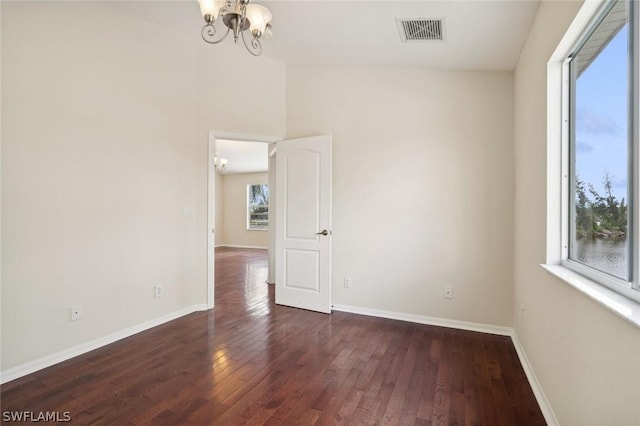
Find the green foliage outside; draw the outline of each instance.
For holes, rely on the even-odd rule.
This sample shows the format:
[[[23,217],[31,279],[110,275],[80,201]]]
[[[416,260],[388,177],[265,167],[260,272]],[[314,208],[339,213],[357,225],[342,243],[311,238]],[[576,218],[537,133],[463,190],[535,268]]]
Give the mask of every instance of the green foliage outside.
[[[249,225],[250,229],[268,229],[268,215],[269,193],[269,188],[267,184],[254,184],[252,185],[248,185],[249,197]]]
[[[620,201],[613,195],[612,186],[612,177],[606,172],[602,181],[604,194],[599,193],[591,183],[586,183],[576,176],[575,196],[576,224],[576,238],[626,238],[628,221],[627,216],[628,208],[623,197]]]
[[[269,197],[269,188],[267,184],[253,184],[249,186],[249,205],[264,206],[268,205]]]

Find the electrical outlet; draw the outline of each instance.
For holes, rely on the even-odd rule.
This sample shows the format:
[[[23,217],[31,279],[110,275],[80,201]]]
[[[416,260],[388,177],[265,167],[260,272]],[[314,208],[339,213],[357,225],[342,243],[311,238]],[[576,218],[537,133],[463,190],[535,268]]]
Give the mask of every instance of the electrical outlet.
[[[71,312],[71,321],[76,321],[81,319],[82,317],[82,309],[80,305],[72,305],[70,310]]]
[[[453,299],[453,287],[451,286],[447,286],[445,287],[444,298],[447,299]]]
[[[344,278],[343,285],[344,283],[344,288],[351,288],[351,277],[345,276]]]
[[[162,285],[158,285],[154,286],[154,297],[157,298],[161,297],[164,295],[164,291]]]

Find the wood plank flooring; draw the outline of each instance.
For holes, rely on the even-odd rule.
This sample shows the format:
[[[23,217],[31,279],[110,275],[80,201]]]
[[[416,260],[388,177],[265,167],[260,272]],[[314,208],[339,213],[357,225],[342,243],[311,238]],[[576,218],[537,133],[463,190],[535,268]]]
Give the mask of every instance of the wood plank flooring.
[[[216,250],[216,307],[213,311],[195,313],[6,384],[1,387],[2,411],[69,412],[73,424],[138,425],[158,424],[177,425],[240,425],[319,424],[371,425],[386,424],[417,425],[545,425],[544,420],[510,340],[506,337],[369,317],[337,312],[327,315],[274,305],[273,287],[266,284],[267,251],[220,248]]]

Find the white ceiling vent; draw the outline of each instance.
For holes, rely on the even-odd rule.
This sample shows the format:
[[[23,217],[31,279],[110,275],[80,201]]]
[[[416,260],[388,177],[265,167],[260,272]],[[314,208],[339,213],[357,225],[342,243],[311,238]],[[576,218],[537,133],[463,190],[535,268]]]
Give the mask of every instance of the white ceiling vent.
[[[424,18],[410,19],[406,19],[396,18],[396,21],[402,42],[444,41],[444,23],[442,19],[428,19]]]

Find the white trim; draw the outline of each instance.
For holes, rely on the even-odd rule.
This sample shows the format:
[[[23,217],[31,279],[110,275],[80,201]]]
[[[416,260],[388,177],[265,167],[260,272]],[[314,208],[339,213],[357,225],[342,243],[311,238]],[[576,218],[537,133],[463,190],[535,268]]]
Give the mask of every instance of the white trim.
[[[268,247],[262,246],[257,246],[239,245],[221,244],[222,245],[216,247],[220,247],[236,248],[245,249],[259,249],[268,250]]]
[[[540,266],[556,277],[563,281],[601,305],[611,312],[624,319],[636,327],[640,327],[640,303],[626,296],[619,291],[614,291],[562,265],[552,265],[542,264]],[[635,292],[635,290],[626,289],[629,292]]]
[[[547,63],[547,198],[547,231],[546,264],[558,264],[567,253],[568,246],[563,239],[563,219],[566,227],[568,215],[567,206],[563,202],[568,192],[568,176],[566,168],[568,151],[563,145],[562,138],[567,135],[568,127],[563,122],[563,110],[568,108],[567,92],[563,90],[563,70],[566,66],[565,61],[573,46],[602,4],[602,0],[585,1],[554,52]]]
[[[14,367],[0,373],[0,383],[5,383],[78,356],[131,336],[165,323],[198,311],[205,311],[209,309],[206,304],[196,304],[145,322],[116,332],[108,335],[61,351]]]
[[[338,311],[436,326],[507,336],[511,337],[515,349],[528,380],[547,423],[551,426],[557,426],[558,422],[547,398],[543,391],[516,333],[513,328],[486,324],[461,321],[366,308],[344,305],[332,305],[333,310]],[[0,385],[102,347],[160,325],[198,311],[205,311],[209,309],[205,303],[187,307],[180,310],[94,340],[12,368],[0,373]]]
[[[208,135],[208,174],[207,178],[208,186],[208,192],[207,196],[208,200],[207,207],[208,217],[207,238],[208,242],[207,251],[207,285],[206,289],[208,310],[214,308],[215,276],[215,271],[214,252],[216,247],[231,247],[265,249],[265,247],[237,246],[226,245],[226,244],[215,245],[215,239],[211,231],[215,226],[215,168],[213,167],[215,151],[215,143],[216,139],[220,139],[236,141],[262,142],[271,144],[283,139],[279,137],[245,134],[215,130],[209,130]]]
[[[270,220],[268,226],[268,282],[275,285],[275,265],[276,261],[275,256],[276,229],[275,220]],[[269,146],[268,173],[268,180],[270,196],[270,199],[275,200],[277,196],[276,183],[276,171],[277,149],[277,144],[272,142]],[[276,218],[276,213],[275,202],[271,202],[270,211],[271,218]]]
[[[215,254],[215,197],[216,175],[215,168],[216,140],[213,132],[209,130],[207,143],[208,151],[208,160],[207,164],[208,168],[207,183],[207,278],[206,282],[207,306],[210,310],[214,307],[215,273],[215,264],[214,260]]]
[[[632,211],[628,213],[635,219],[631,230],[633,238],[630,253],[633,274],[640,274],[640,199],[637,195],[640,191],[640,124],[632,123],[632,148],[631,150],[632,162],[631,166],[633,171],[632,180],[630,184],[630,189],[636,196],[632,197]],[[640,113],[640,10],[640,4],[632,2],[630,10],[633,14],[630,18],[633,38],[631,48],[635,54],[632,54],[633,63],[631,69],[630,83],[632,104],[631,109],[632,113],[637,121]],[[640,291],[640,281],[637,276],[633,277],[634,283],[632,286],[636,291]],[[630,123],[634,120],[629,116]]]
[[[508,327],[447,319],[404,313],[380,310],[353,306],[335,304],[331,306],[333,310],[370,316],[405,321],[410,322],[451,328],[493,334],[507,336],[513,335],[513,329]]]
[[[607,0],[591,0],[584,3],[547,63],[547,223],[546,262],[542,266],[551,273],[637,326],[640,326],[640,292],[633,288],[633,284],[594,269],[569,259],[569,225],[570,209],[569,124],[569,67],[567,58],[575,48],[577,42],[597,24],[599,15]],[[630,252],[630,261],[634,263],[633,270],[637,270],[638,254],[638,246],[640,238],[640,225],[631,229],[633,248]],[[634,197],[630,211],[636,222],[640,222],[637,205],[640,201]],[[611,297],[609,288],[630,300],[621,302],[617,297]],[[635,155],[634,173],[638,172],[638,154]]]
[[[518,338],[517,333],[513,330],[511,337],[514,346],[521,364],[525,372],[526,376],[545,419],[546,423],[550,426],[557,426],[559,423],[545,394],[535,374],[527,356]]]

